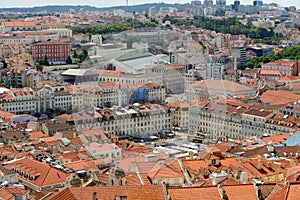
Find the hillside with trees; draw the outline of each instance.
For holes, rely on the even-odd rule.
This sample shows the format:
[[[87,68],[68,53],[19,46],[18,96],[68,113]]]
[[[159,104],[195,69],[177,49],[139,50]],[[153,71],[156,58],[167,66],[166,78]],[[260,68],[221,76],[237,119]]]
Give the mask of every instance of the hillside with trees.
[[[81,11],[111,11],[121,9],[127,12],[134,12],[141,13],[144,11],[148,12],[149,11],[149,7],[155,7],[157,11],[161,9],[159,8],[173,7],[177,8],[180,12],[185,10],[185,5],[183,4],[175,4],[155,3],[151,3],[149,4],[140,4],[136,5],[122,6],[104,7],[100,8],[92,6],[84,5],[73,6],[71,5],[66,5],[62,6],[58,5],[49,6],[51,5],[45,6],[30,7],[8,8],[0,8],[0,12],[6,12],[27,13],[31,13],[46,12],[44,11],[51,12],[70,12],[68,11],[73,10],[76,12],[83,10]]]
[[[250,61],[249,61],[244,64],[244,68],[260,68],[262,63],[266,63],[271,62],[282,59],[300,60],[300,46],[292,46],[294,47],[290,47],[286,48],[280,52],[275,55],[269,55],[258,57],[256,57]]]
[[[226,34],[230,34],[235,35],[243,34],[252,39],[257,39],[270,38],[274,36],[274,33],[272,29],[269,30],[264,28],[245,25],[239,22],[237,18],[233,17],[233,18],[220,19],[216,19],[203,16],[199,16],[194,18],[194,20],[180,20],[172,18],[168,16],[167,16],[162,20],[164,21],[169,20],[167,21],[171,21],[172,24],[180,25],[184,25],[188,26],[193,25],[199,28],[210,30]]]
[[[105,25],[95,26],[85,26],[75,27],[72,29],[74,34],[80,33],[87,34],[101,34],[112,33],[116,33],[129,30],[140,28],[151,27],[155,27],[158,25],[152,22],[148,22],[144,23],[140,22],[130,22],[128,23],[117,23]]]

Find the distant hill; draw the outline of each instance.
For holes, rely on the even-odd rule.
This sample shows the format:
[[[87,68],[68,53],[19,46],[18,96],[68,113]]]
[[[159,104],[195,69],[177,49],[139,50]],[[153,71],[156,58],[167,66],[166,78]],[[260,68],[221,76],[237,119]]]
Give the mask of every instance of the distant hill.
[[[98,10],[100,9],[95,7],[89,6],[60,6],[54,5],[56,6],[50,6],[32,7],[28,7],[12,8],[0,8],[0,12],[26,12],[30,13],[34,12],[34,13],[47,11],[52,13],[55,12],[67,12],[71,9],[75,10],[77,12],[81,9],[88,11],[93,11]]]
[[[149,7],[155,7],[157,11],[161,8],[174,7],[178,9],[180,11],[184,11],[185,7],[183,4],[174,4],[156,3],[153,3],[149,4],[143,4],[131,6],[117,6],[113,7],[101,8],[101,10],[108,11],[117,10],[115,9],[120,9],[124,10],[128,12],[135,12],[142,13],[144,11],[148,12],[149,11]]]
[[[58,5],[52,6],[31,7],[27,8],[23,7],[17,8],[0,8],[0,12],[12,12],[33,13],[44,12],[46,11],[51,13],[58,12],[69,12],[70,10],[71,9],[77,12],[81,10],[88,11],[95,11],[99,10],[104,11],[112,11],[117,9],[121,9],[126,11],[129,12],[136,12],[140,13],[144,11],[148,11],[150,6],[151,7],[156,7],[156,10],[159,10],[161,8],[174,7],[178,8],[179,12],[184,10],[184,5],[180,4],[170,4],[158,3],[154,3],[152,4],[145,4],[130,6],[119,6],[111,7],[99,8],[91,6],[56,6]]]

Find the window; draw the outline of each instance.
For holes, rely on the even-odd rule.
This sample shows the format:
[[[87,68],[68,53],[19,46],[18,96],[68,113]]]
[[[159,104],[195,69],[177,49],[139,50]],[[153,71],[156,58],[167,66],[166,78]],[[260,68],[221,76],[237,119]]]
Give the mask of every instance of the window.
[[[214,165],[216,164],[216,160],[214,158],[212,161],[211,159],[211,164]]]

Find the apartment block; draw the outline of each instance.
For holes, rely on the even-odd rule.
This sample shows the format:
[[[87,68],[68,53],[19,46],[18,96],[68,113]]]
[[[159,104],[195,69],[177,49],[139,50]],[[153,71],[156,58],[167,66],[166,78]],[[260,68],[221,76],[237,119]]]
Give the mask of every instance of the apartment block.
[[[43,60],[46,56],[49,63],[52,64],[65,64],[68,56],[70,55],[70,46],[68,43],[57,41],[49,40],[51,41],[38,42],[33,44],[32,47],[32,53],[35,63],[39,63],[39,61]]]
[[[238,138],[251,137],[255,136],[260,137],[264,135],[274,135],[282,133],[287,133],[299,130],[299,119],[287,115],[277,114],[271,111],[257,108],[251,108],[250,104],[237,103],[227,102],[228,103],[217,101],[219,102],[212,102],[204,103],[192,106],[189,109],[189,133],[195,134],[197,132],[205,133],[212,138]]]
[[[163,106],[156,104],[152,104],[148,103],[146,104],[136,104],[126,107],[118,107],[106,108],[108,107],[101,108],[91,111],[83,111],[75,113],[69,115],[65,114],[66,115],[57,116],[57,119],[75,125],[78,129],[82,129],[94,127],[94,126],[99,127],[105,131],[109,131],[116,135],[121,136],[130,135],[138,137],[142,137],[152,135],[157,133],[161,130],[166,129],[171,129],[171,119],[170,114],[167,109]]]

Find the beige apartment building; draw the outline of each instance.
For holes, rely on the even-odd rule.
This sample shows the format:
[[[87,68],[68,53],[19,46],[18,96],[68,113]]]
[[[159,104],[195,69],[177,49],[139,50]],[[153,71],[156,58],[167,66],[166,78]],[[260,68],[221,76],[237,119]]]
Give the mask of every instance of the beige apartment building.
[[[121,136],[130,135],[139,137],[143,137],[152,135],[157,133],[163,129],[171,129],[171,119],[170,114],[167,108],[161,105],[148,103],[146,104],[136,104],[126,107],[117,107],[117,106],[110,108],[99,108],[93,111],[86,112],[82,111],[78,113],[74,113],[69,115],[65,114],[57,117],[58,121],[59,120],[65,121],[67,123],[76,125],[77,129],[84,129],[94,127],[98,127],[105,131],[109,131],[116,135]]]
[[[209,102],[189,107],[189,127],[188,131],[193,134],[200,132],[206,134],[210,137],[215,139],[220,138],[231,138],[240,139],[246,137],[250,137],[254,136],[261,137],[264,135],[273,135],[292,132],[299,130],[300,128],[299,124],[300,120],[291,116],[280,114],[262,109],[251,108],[251,105],[243,104],[235,104],[216,102]]]

